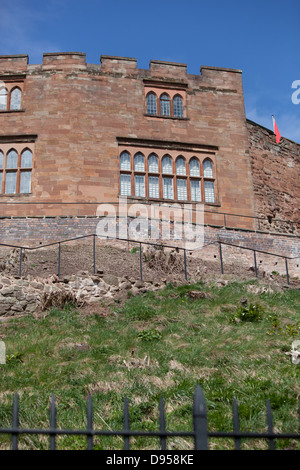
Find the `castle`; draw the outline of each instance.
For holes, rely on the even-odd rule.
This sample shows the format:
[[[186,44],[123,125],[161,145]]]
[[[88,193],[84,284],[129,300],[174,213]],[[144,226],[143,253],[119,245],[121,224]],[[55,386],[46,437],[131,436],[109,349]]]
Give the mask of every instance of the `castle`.
[[[84,53],[69,52],[65,53],[44,53],[42,64],[30,65],[27,55],[0,56],[0,209],[2,242],[15,232],[13,220],[27,217],[27,232],[30,217],[95,216],[98,203],[117,203],[119,196],[126,196],[129,201],[149,204],[160,202],[202,204],[205,211],[205,223],[222,225],[225,216],[227,225],[252,230],[268,227],[278,231],[296,234],[299,230],[299,206],[300,198],[299,175],[300,145],[285,138],[276,145],[274,132],[246,119],[241,70],[202,66],[199,75],[188,74],[186,64],[151,60],[149,69],[139,69],[134,58],[101,55],[100,64],[88,64]]]

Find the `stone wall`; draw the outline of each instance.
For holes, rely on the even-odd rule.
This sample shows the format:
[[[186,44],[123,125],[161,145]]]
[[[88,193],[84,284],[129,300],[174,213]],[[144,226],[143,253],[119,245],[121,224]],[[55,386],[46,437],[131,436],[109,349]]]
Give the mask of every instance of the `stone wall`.
[[[282,138],[279,144],[276,144],[275,137],[273,132],[248,120],[247,124],[249,135],[249,141],[250,147],[249,152],[251,165],[255,204],[255,211],[256,215],[273,219],[278,219],[294,221],[299,231],[300,225],[299,209],[300,207],[300,145],[287,139]],[[280,227],[279,221],[276,226]]]

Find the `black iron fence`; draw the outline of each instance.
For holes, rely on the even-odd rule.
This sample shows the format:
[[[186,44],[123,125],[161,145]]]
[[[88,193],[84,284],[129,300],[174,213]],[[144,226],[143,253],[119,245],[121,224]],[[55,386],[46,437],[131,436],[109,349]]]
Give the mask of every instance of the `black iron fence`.
[[[136,244],[139,246],[139,262],[140,280],[143,281],[142,245],[148,245],[158,247],[168,248],[183,252],[184,268],[184,274],[185,280],[188,280],[187,253],[196,251],[204,248],[210,245],[218,245],[219,249],[220,269],[221,273],[225,274],[223,258],[222,246],[228,246],[236,248],[240,250],[249,251],[253,253],[254,268],[255,276],[258,277],[257,253],[271,256],[272,257],[284,259],[285,263],[285,273],[288,286],[290,283],[290,278],[288,264],[288,260],[296,259],[299,257],[290,257],[261,250],[250,247],[246,247],[225,242],[220,240],[211,242],[199,248],[189,249],[173,245],[153,243],[148,241],[143,241],[125,238],[117,238],[107,236],[109,237],[101,237],[101,239],[111,240]],[[66,239],[59,241],[33,247],[24,246],[0,243],[0,246],[15,248],[20,250],[19,263],[19,277],[22,277],[22,264],[23,254],[26,250],[30,251],[57,245],[58,246],[57,265],[57,273],[51,273],[53,274],[57,274],[59,278],[61,274],[61,244],[87,238],[92,238],[93,268],[93,273],[96,274],[96,238],[98,235],[94,234],[90,234],[74,238]]]
[[[11,435],[11,449],[16,450],[20,449],[19,440],[20,436],[31,435],[49,436],[49,450],[57,450],[57,436],[85,436],[87,440],[87,450],[94,450],[94,438],[98,436],[118,436],[123,438],[123,447],[125,451],[131,449],[131,438],[142,437],[146,438],[155,437],[160,440],[160,450],[167,450],[168,440],[177,437],[192,438],[195,450],[209,450],[210,439],[214,438],[234,440],[234,450],[242,450],[242,444],[247,439],[264,441],[268,442],[268,450],[276,450],[276,441],[282,439],[299,440],[300,432],[274,432],[273,415],[269,399],[266,404],[266,430],[262,432],[241,432],[238,404],[234,398],[232,407],[233,415],[233,430],[228,432],[209,431],[206,401],[201,387],[197,385],[194,395],[193,404],[193,429],[189,431],[167,431],[164,399],[161,398],[159,404],[159,431],[139,431],[130,429],[130,417],[129,402],[126,396],[124,400],[123,417],[123,430],[103,430],[95,429],[93,425],[93,404],[91,395],[87,399],[86,421],[87,425],[85,429],[65,429],[57,428],[57,413],[55,395],[51,397],[49,429],[27,429],[19,427],[19,405],[18,394],[14,395],[12,414],[12,426],[8,428],[0,428],[0,434],[6,434]]]

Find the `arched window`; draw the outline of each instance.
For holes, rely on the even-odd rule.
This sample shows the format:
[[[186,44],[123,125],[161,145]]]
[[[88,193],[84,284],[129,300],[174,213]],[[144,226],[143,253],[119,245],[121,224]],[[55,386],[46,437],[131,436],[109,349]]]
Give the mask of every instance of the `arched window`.
[[[151,154],[148,159],[148,171],[152,173],[158,173],[158,159],[156,155],[155,154]]]
[[[173,100],[173,112],[175,117],[183,117],[183,101],[181,96],[180,95],[176,95]]]
[[[160,97],[160,114],[163,116],[170,116],[170,101],[169,96],[165,93],[163,93]]]
[[[183,157],[178,157],[176,161],[176,174],[179,175],[186,175],[186,166],[185,161]]]
[[[3,153],[0,149],[0,169],[3,169],[4,157]],[[1,191],[1,187],[0,189]]]
[[[3,171],[4,157],[3,153],[0,149],[0,195],[2,192],[2,187],[3,175]]]
[[[200,167],[199,162],[197,158],[193,157],[190,161],[189,164],[190,172],[190,176],[194,176],[199,177],[200,175]]]
[[[23,151],[21,157],[21,168],[31,168],[32,166],[32,152],[28,149],[27,149]]]
[[[156,93],[150,92],[147,96],[147,113],[150,114],[156,115],[157,113],[157,98],[155,94]]]
[[[203,165],[204,177],[211,178],[213,178],[213,169],[212,162],[208,159],[206,159],[203,163]]]
[[[11,93],[10,102],[10,109],[13,110],[17,110],[21,109],[21,90],[18,88],[14,88]]]
[[[16,169],[18,165],[18,155],[16,151],[14,150],[10,150],[7,155],[7,161],[6,168],[11,169]]]
[[[0,110],[7,110],[7,105],[8,91],[5,87],[1,87],[3,88],[0,88]]]
[[[131,170],[130,157],[129,153],[125,151],[121,153],[120,160],[120,169],[123,170],[129,171]]]
[[[168,156],[164,156],[162,160],[162,173],[167,174],[171,174],[173,173],[172,166],[172,161],[170,157]]]
[[[139,153],[137,153],[134,158],[134,171],[145,171],[145,163],[143,154]]]

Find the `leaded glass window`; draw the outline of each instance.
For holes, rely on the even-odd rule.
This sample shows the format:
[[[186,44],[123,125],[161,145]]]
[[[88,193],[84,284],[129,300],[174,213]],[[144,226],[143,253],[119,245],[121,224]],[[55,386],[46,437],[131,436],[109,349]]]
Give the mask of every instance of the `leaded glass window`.
[[[135,195],[139,197],[145,197],[145,177],[142,175],[135,175]]]
[[[0,110],[7,110],[7,104],[8,92],[6,88],[2,87],[1,89],[0,87]]]
[[[183,117],[183,101],[181,97],[182,96],[176,95],[173,100],[173,112],[175,117]]]
[[[148,162],[148,168],[149,172],[154,173],[158,173],[158,159],[155,154],[151,154],[149,157]]]
[[[152,92],[150,92],[147,96],[147,113],[150,114],[156,115],[157,113],[157,99],[156,95]]]
[[[7,161],[6,168],[10,169],[14,169],[17,168],[18,164],[18,155],[16,151],[15,150],[11,150],[7,155]]]
[[[190,169],[190,176],[200,176],[200,166],[198,160],[196,158],[192,158],[190,161],[189,165]]]
[[[200,180],[196,180],[192,179],[190,182],[191,188],[191,200],[196,202],[201,201],[201,193]]]
[[[121,174],[120,177],[120,194],[126,196],[130,196],[131,194],[131,176],[126,174]]]
[[[17,171],[13,171],[11,172],[6,172],[6,180],[5,193],[8,194],[15,194],[16,192],[17,175]]]
[[[31,168],[32,166],[32,152],[29,150],[27,149],[22,153],[21,158],[21,168]]]
[[[17,110],[21,109],[21,90],[18,88],[14,88],[11,93],[10,104],[10,109],[13,110]]]
[[[176,159],[176,174],[179,175],[186,175],[186,166],[184,158],[180,157]]]
[[[207,202],[215,203],[214,185],[214,182],[212,181],[204,181],[205,200]]]
[[[141,153],[137,153],[134,158],[134,171],[145,171],[145,164],[144,157]]]
[[[149,197],[155,198],[159,198],[159,178],[154,176],[149,176]]]
[[[130,154],[129,156],[128,152],[123,152],[120,157],[120,168],[121,170],[125,170],[130,171],[131,169],[130,158]]]
[[[173,186],[173,179],[164,177],[163,180],[163,198],[168,199],[174,199]]]
[[[177,199],[180,200],[187,200],[187,183],[185,179],[177,179]]]
[[[208,159],[203,162],[204,177],[211,178],[213,178],[213,167],[211,161]]]
[[[168,156],[164,156],[162,160],[162,173],[167,174],[172,174],[173,170],[172,169],[172,161],[170,157]]]
[[[164,93],[164,94],[161,95],[160,100],[160,114],[163,116],[170,116],[170,100],[168,95]]]

